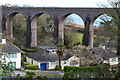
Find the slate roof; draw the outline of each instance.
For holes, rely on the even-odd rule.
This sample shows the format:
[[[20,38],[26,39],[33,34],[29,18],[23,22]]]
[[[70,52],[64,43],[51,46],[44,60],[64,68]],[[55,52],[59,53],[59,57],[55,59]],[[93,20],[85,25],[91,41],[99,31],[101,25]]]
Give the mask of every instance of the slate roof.
[[[33,59],[37,61],[58,61],[58,57],[57,53],[50,53],[42,49],[40,51],[27,55],[26,56]],[[72,58],[72,54],[71,54],[67,51],[66,50],[61,59],[62,60],[66,60],[70,58],[71,56]]]
[[[7,52],[12,53],[17,53],[22,52],[18,47],[11,43],[7,41],[5,46],[3,48],[3,52],[7,53],[5,52],[9,53]]]
[[[117,55],[109,50],[108,49],[104,49],[100,47],[96,47],[92,49],[92,52],[97,55],[99,55],[104,59],[108,59],[113,57],[117,57]]]
[[[58,49],[56,47],[50,46],[40,46],[40,48],[45,49]]]

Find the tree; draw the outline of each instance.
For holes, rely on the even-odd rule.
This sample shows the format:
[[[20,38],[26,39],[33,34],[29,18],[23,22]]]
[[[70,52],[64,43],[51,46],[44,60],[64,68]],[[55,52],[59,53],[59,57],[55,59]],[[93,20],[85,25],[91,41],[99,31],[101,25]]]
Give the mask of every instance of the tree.
[[[108,0],[109,3],[114,11],[114,12],[109,11],[111,17],[113,17],[113,20],[115,24],[114,24],[117,28],[119,30],[116,31],[118,36],[118,42],[117,51],[117,55],[120,56],[120,1]]]
[[[112,0],[108,0],[108,1],[111,6],[113,11],[109,11],[109,9],[107,9],[110,14],[110,16],[112,16],[115,24],[114,24],[117,28],[119,30],[116,31],[118,36],[117,43],[118,43],[117,48],[117,52],[119,63],[119,68],[120,66],[120,1],[116,0],[118,1]],[[120,68],[119,71],[120,73]],[[119,76],[120,78],[120,75]]]
[[[38,20],[37,27],[37,35],[38,41],[38,45],[42,46],[43,45],[54,45],[54,23],[52,19],[52,17],[48,16],[50,15],[44,14],[43,15],[42,14]]]
[[[93,54],[91,50],[90,52],[90,47],[82,46],[75,46],[73,50],[75,57],[76,55],[79,59],[79,66],[84,66],[95,65],[100,64],[103,60],[101,56],[99,55]]]
[[[103,21],[100,22],[100,25],[98,29],[94,30],[95,36],[96,34],[95,39],[95,43],[98,43],[97,44],[97,46],[102,45],[106,46],[107,47],[116,49],[117,48],[117,44],[111,44],[114,43],[112,42],[117,43],[116,41],[117,39],[117,35],[118,37],[117,32],[117,28],[114,24],[114,21],[112,17],[111,18],[110,20],[108,15],[107,17],[105,14],[105,17],[109,19],[105,20],[104,21],[104,17],[99,18]],[[96,44],[95,45],[93,46],[96,46]],[[113,46],[110,46],[111,45]]]
[[[61,57],[62,57],[65,50],[65,45],[63,44],[59,44],[57,47],[57,51],[56,51],[58,55],[59,67],[61,67]]]

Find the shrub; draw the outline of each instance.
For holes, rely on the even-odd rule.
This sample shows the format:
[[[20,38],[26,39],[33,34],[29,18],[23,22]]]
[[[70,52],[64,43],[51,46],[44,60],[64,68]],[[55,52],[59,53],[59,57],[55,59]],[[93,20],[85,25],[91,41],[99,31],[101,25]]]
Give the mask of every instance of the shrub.
[[[25,65],[29,65],[31,63],[25,62],[22,63]]]
[[[79,67],[71,66],[66,66],[64,67],[65,77],[70,77],[70,76],[73,77],[79,77],[77,76],[85,78],[90,78],[91,76],[98,77],[105,76],[103,75],[107,76],[109,72],[109,65],[105,64],[100,64],[102,65],[92,66]],[[71,76],[71,75],[72,75],[73,76]],[[109,74],[109,76],[110,76],[110,75]]]
[[[56,70],[60,70],[61,68],[61,66],[56,65],[54,69]]]
[[[29,65],[25,65],[24,68],[30,70],[38,70],[39,69],[38,65],[35,65],[31,64]]]

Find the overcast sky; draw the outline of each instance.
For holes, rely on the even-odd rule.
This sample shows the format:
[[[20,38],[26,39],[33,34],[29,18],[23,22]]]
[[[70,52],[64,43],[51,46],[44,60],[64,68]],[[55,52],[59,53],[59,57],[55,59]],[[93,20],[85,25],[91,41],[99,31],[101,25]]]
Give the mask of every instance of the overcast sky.
[[[8,4],[17,5],[21,6],[26,5],[40,7],[98,7],[98,4],[107,3],[107,0],[0,0],[0,5]]]

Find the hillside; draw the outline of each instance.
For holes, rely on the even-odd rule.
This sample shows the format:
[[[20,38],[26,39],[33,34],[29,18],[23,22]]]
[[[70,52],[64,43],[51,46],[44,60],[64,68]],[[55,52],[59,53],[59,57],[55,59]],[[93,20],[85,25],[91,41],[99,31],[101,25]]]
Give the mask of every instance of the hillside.
[[[82,25],[71,23],[64,23],[65,26],[70,26],[75,27],[84,28],[84,25]]]

